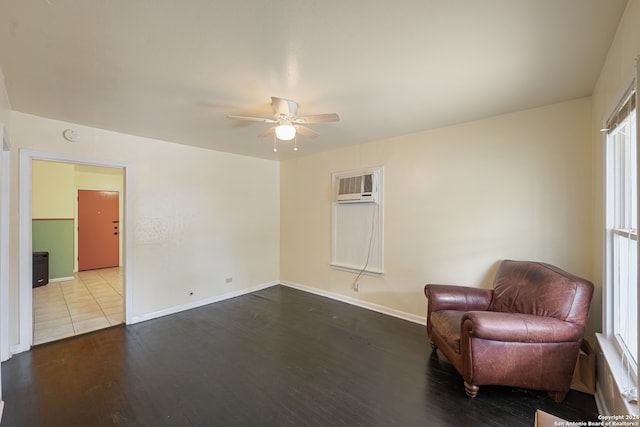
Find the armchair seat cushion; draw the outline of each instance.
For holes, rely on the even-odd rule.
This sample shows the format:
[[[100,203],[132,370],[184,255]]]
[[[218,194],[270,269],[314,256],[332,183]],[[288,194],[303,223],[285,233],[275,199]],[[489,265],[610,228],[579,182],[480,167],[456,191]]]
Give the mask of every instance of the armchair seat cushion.
[[[582,328],[574,324],[563,321],[553,317],[549,317],[518,313],[486,312],[473,311],[464,313],[463,321],[470,320],[472,326],[468,326],[473,329],[469,334],[478,338],[495,341],[530,343],[545,343],[574,342],[582,338]]]

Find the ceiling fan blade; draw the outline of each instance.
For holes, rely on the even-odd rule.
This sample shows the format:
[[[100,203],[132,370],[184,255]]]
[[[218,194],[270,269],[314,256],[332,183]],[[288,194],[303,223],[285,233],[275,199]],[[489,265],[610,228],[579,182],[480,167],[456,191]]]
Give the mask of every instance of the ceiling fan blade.
[[[277,121],[273,119],[266,118],[252,117],[246,116],[228,115],[227,118],[234,119],[244,120],[248,121],[252,121],[268,123],[277,123]]]
[[[339,115],[335,113],[330,113],[326,114],[321,114],[299,117],[292,121],[295,123],[320,123],[335,122],[340,121]]]
[[[307,127],[300,125],[296,125],[295,127],[297,131],[297,133],[303,136],[310,138],[314,138],[320,135],[320,134],[313,130]]]
[[[274,126],[267,129],[258,135],[258,137],[262,137],[266,136],[275,132],[275,126]]]
[[[272,102],[272,106],[273,112],[275,116],[284,115],[288,117],[297,115],[297,110],[298,104],[294,101],[282,98],[275,97],[271,97]]]

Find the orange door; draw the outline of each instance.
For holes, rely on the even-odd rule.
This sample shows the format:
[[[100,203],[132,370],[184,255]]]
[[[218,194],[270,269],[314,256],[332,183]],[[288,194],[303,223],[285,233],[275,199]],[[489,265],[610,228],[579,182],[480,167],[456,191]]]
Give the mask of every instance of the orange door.
[[[79,271],[119,266],[119,195],[117,191],[104,191],[78,190],[78,265]]]

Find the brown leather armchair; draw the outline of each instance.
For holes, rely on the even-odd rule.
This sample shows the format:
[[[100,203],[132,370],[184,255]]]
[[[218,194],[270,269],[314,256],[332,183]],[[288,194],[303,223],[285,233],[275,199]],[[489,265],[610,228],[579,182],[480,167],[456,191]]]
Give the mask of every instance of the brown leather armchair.
[[[438,348],[463,377],[467,396],[476,397],[480,385],[500,385],[547,391],[556,402],[563,401],[570,387],[579,350],[584,333],[593,291],[593,284],[551,265],[538,262],[505,260],[501,262],[491,290],[459,286],[427,284],[424,290],[428,302],[427,319],[427,333],[436,356]]]

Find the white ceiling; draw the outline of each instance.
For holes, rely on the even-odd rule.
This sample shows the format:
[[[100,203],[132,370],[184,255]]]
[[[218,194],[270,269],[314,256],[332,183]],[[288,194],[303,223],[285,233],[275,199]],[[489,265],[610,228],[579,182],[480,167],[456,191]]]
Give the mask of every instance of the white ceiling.
[[[590,95],[628,0],[376,0],[371,2],[336,0],[250,0],[240,1],[190,0],[1,0],[0,5],[0,63],[12,109],[44,117],[153,138],[268,159],[283,159],[544,105]],[[309,125],[322,135],[313,140],[299,137],[300,152],[292,152],[290,143],[280,143],[278,153],[272,152],[272,138],[256,138],[268,124],[227,120],[227,114],[271,116],[270,96],[289,98],[298,101],[300,115],[337,112],[341,122]]]

